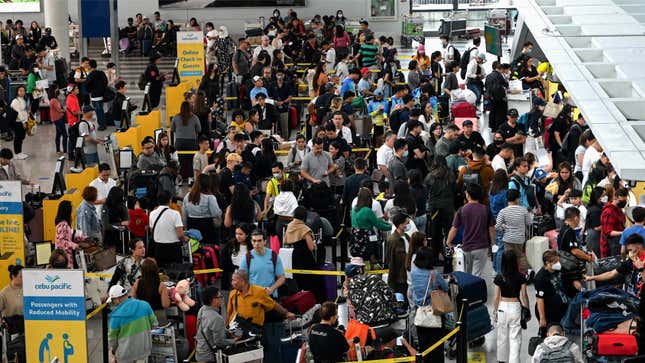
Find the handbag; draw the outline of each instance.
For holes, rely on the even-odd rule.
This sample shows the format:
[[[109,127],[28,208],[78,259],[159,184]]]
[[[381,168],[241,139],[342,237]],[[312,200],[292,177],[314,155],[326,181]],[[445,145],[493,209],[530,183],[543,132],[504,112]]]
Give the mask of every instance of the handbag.
[[[431,291],[431,303],[434,315],[443,315],[447,313],[452,312],[455,310],[451,299],[447,292],[439,289]]]
[[[524,306],[522,306],[521,309],[521,326],[523,330],[526,330],[528,321],[530,321],[531,317],[531,314],[530,309]]]
[[[435,315],[433,311],[432,304],[428,305],[425,305],[426,303],[428,292],[432,278],[432,271],[431,273],[426,288],[423,302],[424,306],[418,308],[414,320],[414,325],[416,326],[428,328],[442,328],[442,321],[441,316]]]
[[[561,104],[557,104],[553,102],[548,102],[545,107],[543,114],[546,117],[550,117],[555,118],[559,116],[559,115],[562,111],[565,105]]]
[[[537,337],[531,337],[529,340],[528,348],[528,352],[529,356],[533,356],[538,345],[539,346],[543,341],[543,339],[539,336],[535,336]]]

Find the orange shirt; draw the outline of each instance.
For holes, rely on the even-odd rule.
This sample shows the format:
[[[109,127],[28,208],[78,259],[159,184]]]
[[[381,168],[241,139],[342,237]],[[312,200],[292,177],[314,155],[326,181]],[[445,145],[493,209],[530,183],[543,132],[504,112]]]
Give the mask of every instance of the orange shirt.
[[[66,107],[67,121],[69,126],[73,126],[75,124],[79,121],[79,116],[72,113],[73,112],[80,113],[80,106],[77,95],[72,94],[68,94],[66,101]]]

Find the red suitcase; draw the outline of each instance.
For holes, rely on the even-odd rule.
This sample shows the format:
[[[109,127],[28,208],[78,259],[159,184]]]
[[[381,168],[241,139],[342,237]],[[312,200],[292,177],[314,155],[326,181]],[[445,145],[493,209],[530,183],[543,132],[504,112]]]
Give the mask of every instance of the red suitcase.
[[[474,105],[467,102],[460,102],[455,104],[451,108],[451,114],[453,118],[477,118],[477,110]]]
[[[197,316],[193,314],[185,314],[185,332],[189,345],[191,352],[195,347],[196,343],[195,339],[197,331]]]
[[[594,336],[592,344],[594,354],[600,356],[634,356],[638,354],[638,346],[636,337],[634,335],[624,334],[600,334]]]
[[[202,245],[198,251],[193,254],[193,262],[194,270],[201,270],[219,268],[218,258],[219,250],[219,246],[208,246]],[[220,276],[220,272],[215,273],[197,274],[195,277],[202,287],[210,286],[214,285],[216,281]]]
[[[302,291],[295,294],[284,299],[282,303],[285,309],[296,314],[303,314],[313,307],[314,307],[316,303],[316,299],[314,295],[311,291]]]
[[[298,125],[298,115],[297,110],[295,106],[291,106],[289,110],[290,125],[291,129],[296,129]]]

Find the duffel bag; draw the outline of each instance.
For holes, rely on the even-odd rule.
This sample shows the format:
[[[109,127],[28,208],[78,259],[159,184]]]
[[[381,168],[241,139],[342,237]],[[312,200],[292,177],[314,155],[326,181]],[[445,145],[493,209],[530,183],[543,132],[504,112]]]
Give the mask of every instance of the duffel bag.
[[[638,354],[638,346],[636,338],[634,335],[619,334],[600,334],[594,336],[592,340],[592,350],[594,355],[603,356],[634,356]]]

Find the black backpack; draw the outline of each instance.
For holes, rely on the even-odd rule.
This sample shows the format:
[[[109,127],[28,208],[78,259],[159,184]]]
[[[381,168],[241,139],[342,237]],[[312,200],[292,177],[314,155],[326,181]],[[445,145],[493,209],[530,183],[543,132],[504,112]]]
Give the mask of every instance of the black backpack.
[[[69,128],[69,139],[72,140],[74,146],[76,143],[76,139],[81,136],[79,128],[81,123],[83,122],[87,123],[89,128],[89,124],[88,121],[83,120],[79,120],[79,121]]]
[[[465,51],[461,57],[459,63],[460,69],[460,73],[462,78],[465,79],[466,77],[467,68],[470,61],[470,57],[472,50],[477,49],[479,49],[477,47],[473,47]]]
[[[464,188],[466,188],[466,185],[471,184],[476,184],[481,186],[481,177],[479,172],[473,171],[470,168],[468,164],[465,165],[466,171],[462,177],[462,183]]]
[[[451,45],[446,48],[448,49],[452,47],[453,49],[453,61],[457,62],[457,64],[461,64],[461,60],[462,56],[461,54],[456,47],[453,46],[455,45]]]
[[[571,140],[571,130],[575,127],[577,127],[582,133],[582,128],[576,121],[570,128],[565,135],[561,146],[561,152],[567,157],[574,152],[579,140]]]

